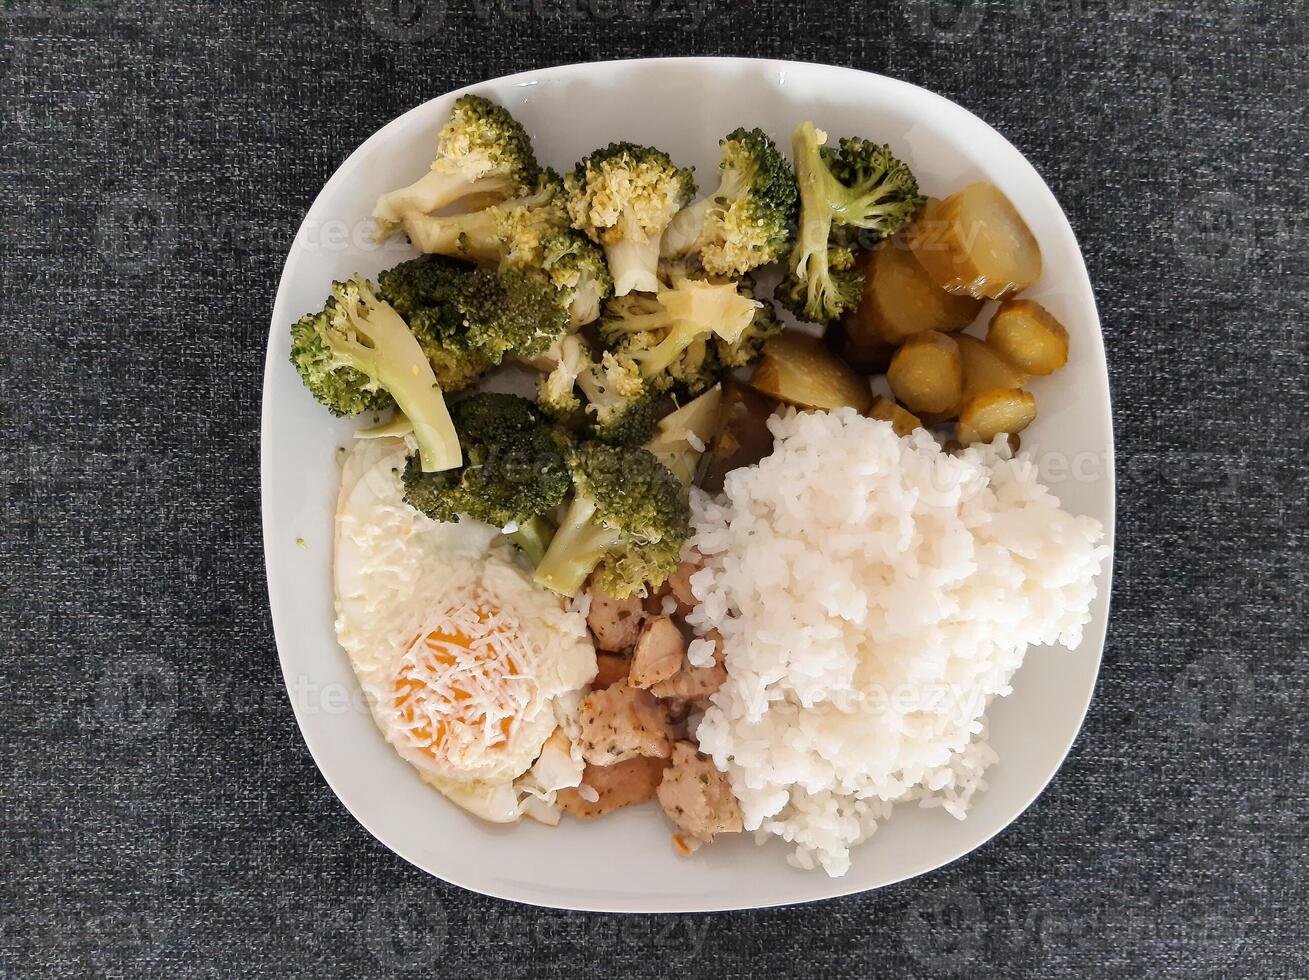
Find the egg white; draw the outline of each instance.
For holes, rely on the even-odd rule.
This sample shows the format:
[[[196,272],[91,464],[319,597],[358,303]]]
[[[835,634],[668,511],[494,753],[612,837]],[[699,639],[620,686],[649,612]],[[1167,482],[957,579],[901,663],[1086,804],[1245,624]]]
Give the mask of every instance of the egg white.
[[[565,608],[558,597],[534,584],[514,549],[498,530],[470,520],[451,525],[432,521],[404,503],[401,476],[409,449],[401,438],[362,441],[345,463],[337,512],[335,571],[337,632],[383,736],[428,782],[456,803],[486,819],[501,822],[516,820],[524,812],[519,801],[530,795],[529,813],[575,770],[580,782],[580,759],[559,760],[558,738],[541,760],[549,788],[530,771],[556,729],[572,730],[579,691],[596,673],[595,651],[581,615]],[[478,641],[489,663],[512,663],[517,670],[506,678],[494,665],[481,671],[482,687],[498,706],[513,704],[512,728],[506,733],[462,726],[435,751],[415,735],[414,717],[397,707],[396,679],[399,674],[430,676],[428,653],[420,639],[454,616],[476,627],[480,619],[467,611],[480,601],[499,632]],[[465,660],[473,655],[462,648],[452,647]],[[430,737],[430,726],[418,732]]]

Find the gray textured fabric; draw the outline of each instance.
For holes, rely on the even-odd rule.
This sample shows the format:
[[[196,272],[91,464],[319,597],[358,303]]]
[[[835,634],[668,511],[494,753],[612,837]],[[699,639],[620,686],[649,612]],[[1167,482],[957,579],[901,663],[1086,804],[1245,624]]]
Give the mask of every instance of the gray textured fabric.
[[[444,3],[127,3],[0,0],[0,324],[0,452],[0,675],[4,688],[0,836],[0,967],[6,975],[693,975],[1308,976],[1306,677],[1306,311],[1309,307],[1305,3],[1220,0],[958,2],[711,4],[703,0],[459,0]],[[1098,292],[1112,376],[1120,467],[1119,536],[1113,616],[1099,688],[1083,733],[1053,785],[1018,823],[967,859],[910,883],[816,907],[710,917],[607,917],[545,912],[484,899],[423,876],[373,841],[336,802],[307,755],[281,687],[266,605],[258,519],[258,405],[265,330],[281,262],[302,213],[338,161],[379,125],[429,96],[483,78],[552,63],[667,53],[748,54],[847,64],[910,80],[963,103],[1008,135],[1048,179],[1078,232]]]

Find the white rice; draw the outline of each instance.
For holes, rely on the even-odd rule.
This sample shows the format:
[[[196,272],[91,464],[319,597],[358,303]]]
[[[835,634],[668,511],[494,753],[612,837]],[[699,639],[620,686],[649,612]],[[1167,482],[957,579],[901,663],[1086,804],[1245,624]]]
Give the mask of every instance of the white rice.
[[[950,456],[922,429],[903,440],[887,424],[841,409],[830,413],[790,413],[769,423],[777,442],[771,457],[728,475],[723,495],[695,495],[693,545],[708,562],[690,581],[699,603],[688,618],[698,632],[721,631],[729,677],[695,732],[701,746],[730,777],[748,828],[795,843],[792,863],[839,876],[849,868],[849,847],[869,836],[894,802],[913,800],[962,816],[995,756],[986,741],[984,713],[992,697],[1009,694],[1011,676],[1031,644],[1078,646],[1095,592],[1094,579],[1108,553],[1098,521],[1065,513],[1026,459],[1012,459],[1004,439]]]

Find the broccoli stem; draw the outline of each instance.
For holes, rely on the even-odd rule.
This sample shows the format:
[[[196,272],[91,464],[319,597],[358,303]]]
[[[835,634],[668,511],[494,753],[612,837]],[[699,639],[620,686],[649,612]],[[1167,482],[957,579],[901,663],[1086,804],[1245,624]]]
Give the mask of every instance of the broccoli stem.
[[[654,347],[648,350],[636,352],[632,354],[639,364],[642,376],[648,379],[656,377],[663,373],[705,330],[701,324],[690,320],[678,320],[673,322],[664,338]]]
[[[806,313],[817,321],[825,321],[832,286],[828,250],[833,216],[846,210],[848,192],[833,176],[821,157],[819,135],[811,122],[804,122],[793,133],[793,154],[801,203],[801,221],[794,254],[799,257],[793,270],[794,278],[807,286]]]
[[[661,246],[661,252],[665,257],[680,258],[693,250],[701,236],[704,224],[715,205],[716,194],[697,201],[678,212],[663,235]]]
[[[644,241],[625,240],[604,246],[610,270],[614,280],[614,294],[621,297],[633,291],[657,293],[659,286],[657,271],[660,247],[660,237],[656,236]]]
[[[749,189],[749,178],[733,166],[722,170],[718,187],[713,193],[679,211],[665,232],[662,241],[661,254],[666,257],[679,258],[700,248],[706,229],[706,223],[716,210],[722,210]]]
[[[540,565],[554,534],[554,528],[546,518],[539,515],[519,524],[518,529],[508,536],[520,548],[535,566]]]
[[[604,556],[622,538],[619,532],[592,520],[597,509],[593,500],[575,496],[542,559],[538,562],[534,579],[536,583],[564,596],[575,596]]]
[[[403,415],[409,419],[419,448],[423,472],[438,472],[462,466],[462,454],[456,432],[432,368],[419,343],[405,322],[393,308],[377,299],[368,285],[360,279],[358,293],[342,303],[348,324],[344,337],[336,331],[324,331],[322,336],[334,353],[373,378],[392,395]]]
[[[487,176],[470,182],[466,174],[433,169],[409,186],[388,193],[379,198],[373,216],[383,223],[384,227],[397,225],[403,221],[405,215],[411,212],[430,213],[448,206],[469,195],[487,193],[511,196],[515,189],[515,182],[508,176]]]
[[[404,229],[418,252],[460,257],[483,264],[497,262],[500,256],[500,242],[496,232],[495,220],[488,208],[467,215],[435,216],[411,212],[404,219]]]

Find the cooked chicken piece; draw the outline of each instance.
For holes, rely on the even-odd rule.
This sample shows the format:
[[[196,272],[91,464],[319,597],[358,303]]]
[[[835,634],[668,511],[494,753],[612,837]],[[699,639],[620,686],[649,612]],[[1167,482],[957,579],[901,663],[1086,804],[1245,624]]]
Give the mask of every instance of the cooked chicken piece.
[[[671,728],[665,709],[650,692],[619,682],[599,691],[594,691],[584,698],[579,709],[581,732],[580,743],[585,760],[591,764],[607,766],[639,756],[667,758],[672,750]]]
[[[743,831],[743,822],[741,810],[726,774],[719,771],[709,759],[700,755],[692,742],[679,740],[674,747],[671,766],[664,772],[657,794],[664,811],[682,833],[673,837],[683,853],[690,853],[702,844],[711,842],[718,833]]]
[[[694,595],[690,586],[690,577],[702,568],[698,555],[695,560],[684,560],[666,582],[668,588],[678,604],[679,612],[684,614],[698,604],[698,600]]]
[[[591,685],[593,690],[601,690],[626,679],[628,675],[630,662],[627,657],[608,653],[597,653],[597,674]]]
[[[649,690],[658,698],[677,698],[691,700],[699,700],[707,697],[718,690],[727,679],[726,669],[718,663],[708,667],[693,667],[684,659],[681,669],[669,679],[654,684]]]
[[[557,805],[565,812],[580,818],[592,818],[632,804],[642,803],[655,797],[662,776],[669,763],[667,759],[638,757],[610,766],[588,765],[584,772],[582,785],[590,790],[575,788],[560,790],[556,797]],[[599,797],[592,802],[582,797],[583,792]]]
[[[629,677],[632,687],[648,688],[675,675],[682,666],[686,645],[681,630],[669,617],[663,616],[647,620],[640,633],[631,662]]]
[[[644,616],[642,601],[639,595],[624,599],[615,599],[592,585],[590,592],[591,602],[587,620],[598,649],[609,652],[625,652],[631,649],[637,640]]]

